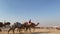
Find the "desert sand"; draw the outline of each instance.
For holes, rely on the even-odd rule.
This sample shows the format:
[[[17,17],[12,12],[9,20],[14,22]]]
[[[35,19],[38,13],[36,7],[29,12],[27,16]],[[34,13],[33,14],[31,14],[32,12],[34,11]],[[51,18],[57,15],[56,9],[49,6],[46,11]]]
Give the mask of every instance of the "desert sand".
[[[30,31],[26,32],[22,31],[21,33],[15,30],[15,34],[60,34],[60,30],[54,29],[35,29],[35,31],[32,30],[34,29],[30,30],[33,32],[28,32]],[[4,28],[6,29],[2,29],[2,33],[1,31],[0,34],[8,34],[8,28]],[[13,32],[11,30],[9,34],[13,34]]]

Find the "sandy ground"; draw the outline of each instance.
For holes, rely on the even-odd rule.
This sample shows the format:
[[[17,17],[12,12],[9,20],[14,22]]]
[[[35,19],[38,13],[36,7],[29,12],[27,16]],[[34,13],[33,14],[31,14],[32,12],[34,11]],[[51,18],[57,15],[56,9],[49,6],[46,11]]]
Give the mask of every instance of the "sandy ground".
[[[34,29],[30,30],[33,32],[28,32],[30,31],[26,32],[22,31],[21,33],[15,30],[15,34],[60,34],[60,30],[54,29],[35,29],[35,31],[32,30]],[[7,29],[2,29],[2,33],[1,31],[0,34],[8,34],[8,29],[6,28]],[[9,34],[13,34],[11,30]]]

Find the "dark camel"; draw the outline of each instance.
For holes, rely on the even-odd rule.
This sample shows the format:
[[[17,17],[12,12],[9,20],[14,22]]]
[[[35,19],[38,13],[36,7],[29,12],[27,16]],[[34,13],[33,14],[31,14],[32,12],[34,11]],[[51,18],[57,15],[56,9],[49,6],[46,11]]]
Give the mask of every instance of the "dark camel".
[[[31,25],[29,25],[29,29],[31,33],[31,29],[32,27],[34,32],[35,31],[35,27],[39,25],[39,23],[35,24],[36,23],[31,23]]]
[[[5,22],[3,25],[3,22],[0,22],[0,27],[4,27],[3,26],[5,27],[6,25],[10,25],[10,22]]]
[[[31,29],[32,27],[35,31],[35,27],[39,25],[39,23],[35,24],[36,23],[31,22],[31,18],[29,21],[30,25],[29,26],[31,31]]]
[[[0,22],[0,27],[3,27],[3,22]]]
[[[0,27],[5,27],[6,25],[10,25],[10,22],[5,22],[3,25],[3,22],[0,22]],[[2,31],[1,28],[0,31]]]
[[[18,28],[20,33],[20,29],[24,28],[24,27],[21,23],[17,22],[15,23],[14,23],[8,31],[8,34],[9,34],[9,33],[12,29],[13,33],[14,34],[15,29]]]
[[[25,22],[24,25],[26,29],[26,32],[28,29],[31,33],[31,29],[32,27],[35,31],[35,27],[40,24],[38,23],[36,24],[30,21],[32,20],[30,18],[29,22]],[[29,24],[28,25],[28,23],[29,23]]]

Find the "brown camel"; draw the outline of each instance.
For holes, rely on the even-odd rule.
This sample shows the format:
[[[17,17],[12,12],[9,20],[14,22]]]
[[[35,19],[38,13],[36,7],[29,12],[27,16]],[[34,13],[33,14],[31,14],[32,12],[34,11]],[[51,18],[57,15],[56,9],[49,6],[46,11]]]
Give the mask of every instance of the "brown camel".
[[[56,27],[57,30],[60,30],[60,27]]]
[[[31,25],[29,25],[31,31],[31,29],[32,27],[35,31],[35,27],[39,25],[39,23],[35,24],[36,23],[31,23]]]
[[[36,23],[31,22],[31,18],[29,21],[29,25],[30,29],[29,27],[30,31],[32,27],[35,31],[35,27],[39,25],[39,23],[35,24]]]
[[[40,24],[38,23],[36,24],[31,22],[31,20],[28,22],[24,22],[24,27],[26,28],[26,32],[28,29],[31,33],[31,29],[32,27],[35,31],[35,27]],[[28,25],[28,23],[29,23],[29,24]]]
[[[23,24],[25,28],[25,32],[26,31],[30,28],[28,24],[28,22],[24,22],[24,24]]]

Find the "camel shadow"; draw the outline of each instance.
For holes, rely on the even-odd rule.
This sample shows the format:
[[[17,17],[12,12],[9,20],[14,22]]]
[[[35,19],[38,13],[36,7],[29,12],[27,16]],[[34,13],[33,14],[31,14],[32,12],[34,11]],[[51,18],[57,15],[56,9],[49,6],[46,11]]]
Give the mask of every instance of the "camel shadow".
[[[46,34],[50,32],[29,32],[27,33],[18,33],[21,34]]]
[[[35,32],[33,33],[18,33],[21,34],[41,34],[39,33]]]
[[[14,33],[17,34],[47,34],[51,32],[21,32],[19,33]],[[11,32],[10,34],[12,34]]]

